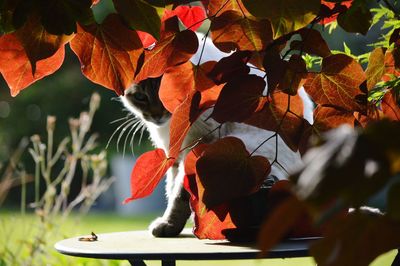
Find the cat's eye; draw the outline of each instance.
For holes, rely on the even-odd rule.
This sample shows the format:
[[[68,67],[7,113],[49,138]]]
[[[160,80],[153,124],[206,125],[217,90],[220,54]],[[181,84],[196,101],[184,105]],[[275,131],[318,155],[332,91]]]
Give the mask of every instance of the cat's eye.
[[[141,92],[136,92],[132,94],[133,99],[138,102],[148,102],[148,98],[146,94]]]

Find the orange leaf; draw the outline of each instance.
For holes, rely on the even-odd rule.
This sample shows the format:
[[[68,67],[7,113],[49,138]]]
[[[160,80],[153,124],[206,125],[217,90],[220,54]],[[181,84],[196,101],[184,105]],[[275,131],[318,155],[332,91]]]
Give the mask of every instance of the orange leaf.
[[[337,20],[338,14],[345,11],[350,7],[353,0],[343,1],[339,3],[328,2],[324,0],[321,0],[321,4],[325,5],[330,11],[328,12],[329,14],[326,18],[324,15],[324,17],[320,23],[321,24],[326,25],[335,21]]]
[[[350,57],[343,54],[336,54],[324,58],[322,62],[322,69],[320,73],[314,74],[309,77],[304,85],[304,87],[307,92],[316,103],[324,105],[332,105],[340,107],[350,111],[365,111],[366,107],[366,102],[358,102],[355,98],[362,94],[360,88],[361,84],[366,80],[366,76],[360,64]]]
[[[204,69],[203,68],[208,66],[200,66],[198,67],[194,65],[189,61],[186,62],[175,67],[168,68],[165,72],[161,81],[159,94],[162,102],[165,107],[169,112],[173,113],[176,108],[186,99],[187,95],[193,91],[203,91],[215,86],[214,82],[207,77]]]
[[[131,174],[131,195],[129,198],[125,199],[124,203],[127,203],[133,200],[145,197],[152,193],[158,184],[169,168],[173,165],[175,160],[170,158],[166,157],[164,150],[160,149],[157,149],[152,151],[147,152],[140,156],[137,160]]]
[[[233,79],[224,86],[220,94],[214,109],[212,116],[218,123],[231,122],[242,122],[251,116],[256,110],[262,97],[262,94],[266,86],[266,83],[264,79],[255,75],[246,75],[244,76],[240,76],[235,79]]]
[[[208,209],[228,202],[233,199],[248,195],[257,191],[270,171],[270,163],[265,157],[259,156],[250,156],[244,144],[240,139],[233,137],[226,137],[207,146],[201,157],[197,160],[196,169],[199,179],[205,191],[199,191],[199,195],[200,201],[204,202]]]
[[[175,28],[178,24],[177,18],[175,16],[164,22],[166,30],[161,31],[161,39],[152,50],[148,51],[146,50],[144,54],[144,62],[138,74],[135,78],[136,82],[152,77],[158,77],[165,73],[167,68],[181,64],[189,60],[196,52],[198,48],[198,39],[196,35],[193,31],[187,30],[180,32],[174,32]]]
[[[214,43],[217,48],[224,52],[230,52],[238,49],[239,50],[260,51],[266,48],[266,47],[272,40],[272,28],[270,22],[267,20],[260,20],[244,17],[241,13],[234,11],[228,11],[212,20],[211,25],[211,36]]]
[[[57,71],[63,63],[65,51],[64,46],[61,46],[59,50],[52,56],[37,62],[35,74],[33,74],[32,67],[24,48],[18,39],[15,33],[11,34],[7,34],[0,37],[0,71],[9,86],[12,96],[16,96],[20,91],[36,81]]]
[[[143,51],[142,44],[136,32],[129,29],[125,26],[117,15],[111,14],[105,19],[101,25],[94,24],[86,26],[82,25],[78,26],[78,31],[75,37],[71,42],[71,47],[80,60],[82,71],[85,76],[92,81],[114,91],[119,95],[123,94],[125,89],[129,87],[133,82],[134,74],[136,70],[139,58]]]
[[[321,35],[319,31],[312,29],[304,28],[299,31],[300,36],[301,34],[302,41],[296,41],[291,42],[291,48],[294,49],[301,50],[307,53],[317,55],[322,57],[326,57],[332,54],[326,42]]]

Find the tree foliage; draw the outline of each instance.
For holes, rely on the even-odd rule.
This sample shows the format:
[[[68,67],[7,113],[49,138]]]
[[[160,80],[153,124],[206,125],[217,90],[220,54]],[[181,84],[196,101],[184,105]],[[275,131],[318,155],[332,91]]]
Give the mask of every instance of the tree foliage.
[[[112,0],[117,13],[109,14],[103,22],[96,22],[91,7],[99,1],[55,0],[1,0],[0,8],[0,71],[14,96],[34,82],[57,71],[64,60],[64,48],[68,43],[80,61],[83,75],[120,95],[134,82],[163,75],[159,97],[171,113],[170,146],[168,151],[153,150],[140,157],[132,172],[131,181],[132,194],[127,202],[150,194],[163,176],[185,149],[191,149],[186,158],[185,188],[191,193],[191,205],[196,214],[195,234],[201,238],[226,238],[232,230],[245,232],[267,217],[261,232],[262,249],[266,250],[291,231],[303,236],[317,231],[326,237],[312,248],[312,254],[320,265],[366,265],[380,254],[400,245],[397,232],[400,226],[399,182],[394,178],[400,171],[399,119],[400,115],[400,9],[397,1],[349,0],[276,1],[258,0],[203,0],[200,5],[189,0]],[[270,161],[247,150],[240,139],[228,137],[206,145],[193,144],[190,148],[182,146],[185,135],[202,112],[214,106],[211,117],[220,123],[238,122],[275,132],[266,142],[276,140],[279,135],[291,149],[305,154],[306,167],[291,177],[291,182],[267,196],[260,188],[262,179],[279,160]],[[343,52],[332,51],[318,29],[340,27],[347,32],[364,35],[381,24],[382,38],[375,43],[371,52],[363,55],[353,55],[347,47]],[[188,61],[203,44],[199,43],[194,32],[205,21],[209,22],[207,34],[219,50],[232,53],[218,62],[211,61],[196,65]],[[392,184],[389,190],[387,211],[384,215],[368,216],[361,209],[368,199],[388,184]],[[316,105],[313,125],[303,118],[303,106],[297,92],[303,86]],[[267,79],[250,74],[248,63],[264,72]],[[262,210],[252,204],[251,196],[266,204]],[[367,249],[369,256],[361,260],[355,254]],[[349,206],[357,208],[352,214],[344,215]],[[368,244],[367,237],[374,237],[377,245]],[[269,211],[257,218],[253,211]],[[357,240],[357,250],[348,247]],[[321,145],[313,148],[310,139]],[[293,230],[295,225],[306,230]],[[343,130],[344,123],[352,130]],[[268,92],[263,91],[267,82]]]

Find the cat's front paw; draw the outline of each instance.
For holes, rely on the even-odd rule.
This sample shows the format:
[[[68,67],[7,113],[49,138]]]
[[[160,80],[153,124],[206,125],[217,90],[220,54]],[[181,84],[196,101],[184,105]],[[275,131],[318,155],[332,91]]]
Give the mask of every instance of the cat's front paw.
[[[173,237],[179,235],[182,230],[184,226],[185,225],[175,224],[170,222],[164,218],[163,217],[159,217],[150,224],[149,229],[149,230],[153,236],[158,237]]]

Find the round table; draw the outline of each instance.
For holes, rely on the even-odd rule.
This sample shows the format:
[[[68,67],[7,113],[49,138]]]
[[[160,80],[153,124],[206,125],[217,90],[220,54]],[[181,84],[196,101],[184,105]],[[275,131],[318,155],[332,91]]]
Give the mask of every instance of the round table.
[[[241,259],[250,259],[259,258],[260,254],[260,250],[256,248],[254,244],[250,244],[232,243],[226,240],[199,240],[192,234],[190,229],[185,229],[180,236],[172,238],[156,238],[150,235],[148,231],[135,231],[108,233],[97,235],[97,241],[80,241],[79,237],[75,237],[56,242],[55,247],[60,253],[73,256],[90,258],[107,259],[127,260],[133,265],[145,265],[144,260],[161,260],[164,266],[175,265],[176,260],[208,260]],[[318,238],[300,238],[288,239],[280,243],[270,250],[266,256],[268,258],[279,258],[302,257],[308,256],[308,248],[310,243]]]

